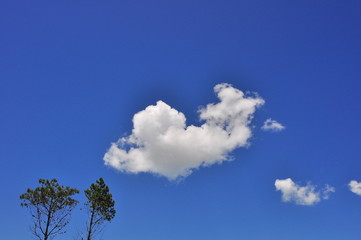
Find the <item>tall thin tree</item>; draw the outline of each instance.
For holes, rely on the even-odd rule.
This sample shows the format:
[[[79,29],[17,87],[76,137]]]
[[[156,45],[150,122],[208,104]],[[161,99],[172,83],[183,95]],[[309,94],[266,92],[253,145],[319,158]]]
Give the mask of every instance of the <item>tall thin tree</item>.
[[[28,188],[26,193],[20,195],[21,202],[21,206],[28,208],[33,218],[33,225],[31,228],[33,234],[40,240],[48,240],[52,239],[57,235],[65,233],[65,228],[69,222],[69,218],[73,209],[77,205],[78,201],[72,198],[73,195],[79,193],[78,189],[67,187],[69,186],[60,186],[56,179],[49,180],[39,179],[40,188],[39,186],[33,190]]]
[[[95,184],[91,184],[90,188],[85,191],[85,195],[88,200],[85,204],[88,208],[89,218],[87,225],[86,234],[86,239],[91,240],[95,239],[97,233],[101,232],[101,227],[105,221],[111,221],[115,217],[116,211],[114,208],[115,202],[112,197],[112,195],[109,191],[109,187],[104,182],[103,178],[100,178]]]

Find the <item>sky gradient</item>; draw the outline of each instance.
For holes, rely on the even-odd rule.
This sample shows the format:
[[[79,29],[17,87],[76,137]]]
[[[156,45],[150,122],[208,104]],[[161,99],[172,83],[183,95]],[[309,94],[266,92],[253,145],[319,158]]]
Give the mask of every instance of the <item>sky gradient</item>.
[[[361,196],[351,192],[348,185],[351,180],[361,181],[360,121],[361,117],[361,32],[360,1],[213,1],[40,1],[1,0],[0,5],[0,156],[1,207],[0,238],[9,240],[32,239],[28,228],[32,220],[27,210],[20,207],[19,195],[36,186],[39,178],[57,178],[60,184],[78,188],[82,192],[100,177],[108,184],[116,202],[117,216],[106,228],[100,239],[163,240],[199,239],[296,240],[342,239],[359,240],[361,235]],[[161,100],[186,116],[186,125],[200,126],[199,111],[208,104],[219,102],[213,87],[226,82],[242,92],[256,92],[265,102],[253,115],[249,145],[229,152],[229,157],[234,160],[200,168],[181,181],[170,181],[166,178],[148,173],[124,173],[104,164],[103,158],[113,142],[132,133],[134,115]],[[75,239],[84,228],[86,213],[80,210],[85,199],[82,193],[77,197],[82,203],[75,209],[67,233],[58,239]],[[314,186],[321,199],[313,204],[296,204],[301,191],[307,191]],[[284,130],[276,132],[262,130],[263,123],[270,118],[285,126]],[[327,200],[322,197],[328,186],[334,188]],[[274,181],[289,179],[293,181],[278,182],[278,192]],[[284,202],[287,196],[293,201]]]

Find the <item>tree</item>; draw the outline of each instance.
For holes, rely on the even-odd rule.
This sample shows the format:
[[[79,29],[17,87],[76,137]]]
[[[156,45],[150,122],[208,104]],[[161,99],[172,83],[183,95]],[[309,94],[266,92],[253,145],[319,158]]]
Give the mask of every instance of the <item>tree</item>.
[[[101,225],[106,221],[110,222],[115,216],[116,211],[114,208],[115,202],[112,198],[112,194],[109,191],[109,187],[105,184],[103,179],[101,177],[95,184],[91,184],[90,188],[84,191],[88,201],[84,204],[88,207],[89,217],[86,230],[87,240],[91,240],[95,238],[96,233],[101,232]]]
[[[28,208],[33,218],[34,224],[31,229],[34,235],[41,240],[48,240],[53,239],[56,235],[66,233],[64,229],[69,222],[69,218],[73,209],[77,205],[78,201],[72,198],[73,195],[79,193],[78,189],[67,187],[69,186],[60,186],[56,179],[49,180],[39,179],[39,183],[41,186],[34,189],[34,190],[28,188],[26,193],[20,195],[21,202],[21,206]]]

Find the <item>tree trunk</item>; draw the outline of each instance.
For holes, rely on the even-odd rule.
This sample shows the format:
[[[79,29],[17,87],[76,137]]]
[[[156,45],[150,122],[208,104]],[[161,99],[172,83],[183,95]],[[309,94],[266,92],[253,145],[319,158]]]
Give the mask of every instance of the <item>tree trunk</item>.
[[[87,240],[91,240],[92,231],[94,215],[94,210],[93,208],[91,215],[91,217],[89,227],[87,236]]]
[[[51,215],[51,211],[48,212],[46,227],[44,235],[44,240],[48,240],[48,236],[49,238],[48,233],[50,223]]]

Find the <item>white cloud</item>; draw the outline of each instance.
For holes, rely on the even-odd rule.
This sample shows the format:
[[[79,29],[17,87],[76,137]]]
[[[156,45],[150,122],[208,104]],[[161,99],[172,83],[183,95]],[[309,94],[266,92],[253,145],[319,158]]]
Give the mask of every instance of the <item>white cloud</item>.
[[[285,126],[284,126],[278,122],[270,118],[268,119],[264,122],[264,124],[261,129],[265,131],[270,131],[277,132],[285,129]]]
[[[358,182],[354,180],[353,180],[347,185],[349,185],[350,191],[351,191],[356,194],[359,195],[361,195],[361,182]]]
[[[143,172],[148,172],[167,177],[171,180],[188,176],[193,170],[201,166],[207,166],[229,160],[228,153],[239,147],[244,147],[248,145],[248,140],[252,135],[250,124],[256,108],[264,104],[264,100],[257,96],[247,96],[241,91],[228,84],[218,84],[213,88],[221,102],[209,104],[199,110],[199,119],[205,123],[200,126],[186,126],[186,118],[183,113],[179,112],[165,103],[160,101],[135,114],[133,118],[133,130],[130,136],[119,139],[117,143],[112,143],[110,148],[103,157],[105,164],[124,172],[136,173]]]
[[[327,200],[328,199],[329,199],[330,194],[335,192],[335,188],[326,184],[324,189],[322,191],[322,198]]]
[[[316,186],[309,184],[305,186],[300,186],[294,182],[291,178],[288,178],[283,180],[277,179],[275,182],[275,186],[277,191],[281,191],[282,195],[282,201],[287,202],[293,202],[298,205],[304,205],[309,206],[313,205],[317,203],[322,199],[328,199],[331,192],[335,192],[334,188],[328,185],[327,184],[323,190],[316,191]]]

